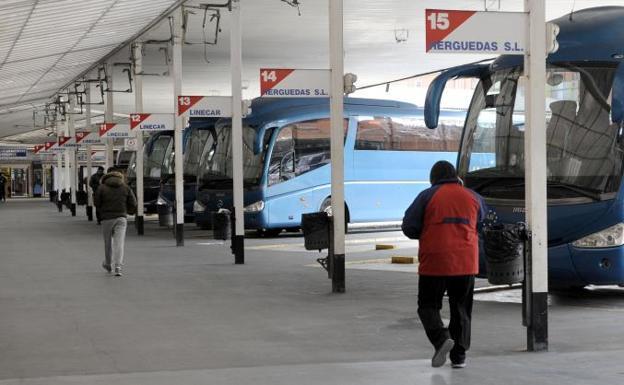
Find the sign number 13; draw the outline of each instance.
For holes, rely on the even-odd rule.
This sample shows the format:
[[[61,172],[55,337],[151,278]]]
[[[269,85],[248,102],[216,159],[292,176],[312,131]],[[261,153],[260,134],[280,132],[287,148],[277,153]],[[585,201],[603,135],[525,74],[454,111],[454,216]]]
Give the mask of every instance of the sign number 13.
[[[276,71],[263,71],[261,74],[263,83],[264,82],[268,82],[270,81],[275,82],[277,79]]]
[[[190,97],[186,96],[180,96],[178,100],[179,105],[182,106],[190,106],[191,102],[191,101]]]
[[[430,13],[427,18],[430,24],[430,30],[446,30],[450,27],[449,17],[448,13],[444,12],[440,12],[438,13]]]

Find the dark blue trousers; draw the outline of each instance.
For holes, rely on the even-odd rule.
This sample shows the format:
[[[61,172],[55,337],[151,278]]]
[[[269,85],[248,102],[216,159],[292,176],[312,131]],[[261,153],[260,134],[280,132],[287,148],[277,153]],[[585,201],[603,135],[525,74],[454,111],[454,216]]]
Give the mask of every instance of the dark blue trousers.
[[[474,286],[474,276],[435,276],[419,275],[418,313],[428,338],[436,350],[447,338],[452,338],[455,344],[450,353],[451,361],[456,362],[463,361],[470,346],[471,334],[471,320]],[[444,293],[448,292],[450,311],[450,322],[447,329],[443,324],[440,313]]]

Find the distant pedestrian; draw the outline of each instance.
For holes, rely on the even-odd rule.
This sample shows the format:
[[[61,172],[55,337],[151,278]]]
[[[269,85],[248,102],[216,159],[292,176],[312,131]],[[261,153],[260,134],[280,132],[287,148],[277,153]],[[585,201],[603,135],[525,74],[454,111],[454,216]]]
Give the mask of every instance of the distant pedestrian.
[[[89,181],[89,186],[91,187],[93,194],[95,194],[101,182],[101,180],[104,175],[104,167],[100,166],[97,169],[96,173],[92,175]],[[99,210],[98,210],[96,206],[96,215],[97,223],[101,225],[101,218]]]
[[[485,216],[485,204],[480,196],[472,190],[463,187],[454,167],[450,162],[438,161],[430,171],[430,180],[432,187],[421,192],[404,214],[402,229],[405,235],[412,239],[419,239],[419,276],[418,313],[426,333],[435,350],[432,360],[432,367],[444,366],[449,351],[452,368],[463,368],[466,364],[466,351],[470,348],[471,334],[471,320],[474,284],[474,277],[478,272],[478,229]],[[450,309],[450,324],[445,328],[440,315],[444,292],[448,292]]]
[[[6,202],[6,184],[8,180],[7,179],[4,175],[5,174],[0,173],[0,201],[2,201]]]
[[[117,276],[121,276],[123,263],[124,251],[124,247],[127,225],[126,214],[132,214],[136,211],[137,203],[135,196],[131,189],[125,184],[123,174],[117,171],[113,168],[109,168],[107,173],[102,177],[101,182],[95,193],[94,199],[94,203],[101,215],[102,225],[105,247],[105,259],[101,266],[109,272],[113,272]]]

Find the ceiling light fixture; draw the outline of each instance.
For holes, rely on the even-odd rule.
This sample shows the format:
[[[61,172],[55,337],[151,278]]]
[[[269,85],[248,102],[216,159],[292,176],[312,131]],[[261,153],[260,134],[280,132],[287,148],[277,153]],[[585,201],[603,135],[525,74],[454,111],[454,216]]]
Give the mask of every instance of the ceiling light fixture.
[[[398,43],[402,43],[407,41],[409,37],[409,30],[407,29],[395,29],[394,32],[395,37],[395,41]]]
[[[296,7],[297,9],[298,15],[301,16],[300,5],[300,4],[299,0],[280,0],[283,2],[291,6],[292,7]]]

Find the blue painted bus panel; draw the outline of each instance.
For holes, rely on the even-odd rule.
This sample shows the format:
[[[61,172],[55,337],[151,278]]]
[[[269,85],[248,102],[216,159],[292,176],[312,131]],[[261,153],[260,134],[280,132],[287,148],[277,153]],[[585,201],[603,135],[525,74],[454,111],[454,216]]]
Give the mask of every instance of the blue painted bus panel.
[[[615,284],[622,284],[624,275],[624,248],[622,247],[587,249],[581,249],[570,246],[571,257],[575,268],[581,278],[585,284],[589,283],[602,285]],[[549,262],[552,259],[549,253]]]
[[[555,200],[549,201],[548,212],[548,249],[549,281],[558,286],[581,286],[587,284],[624,284],[624,246],[605,248],[579,248],[572,245],[574,241],[624,222],[624,184],[620,183],[616,198],[598,201],[580,200],[577,204],[570,202],[563,205]],[[621,58],[624,27],[624,7],[609,6],[583,9],[552,21],[561,28],[557,38],[559,45],[557,52],[548,55],[547,62],[554,66],[592,66],[617,68],[612,90],[611,120],[619,123],[624,115],[624,68]],[[426,102],[428,122],[434,125],[441,94],[447,79],[458,76],[473,76],[480,79],[488,73],[482,68],[477,68],[472,64],[451,69],[433,82],[428,94],[431,98]],[[511,203],[496,199],[492,205],[502,222],[513,223],[523,219],[523,201],[515,202],[515,209]],[[489,71],[493,72],[515,67],[522,68],[524,60],[522,56],[502,55],[489,65]],[[476,169],[494,167],[494,159],[472,154],[470,166]]]
[[[354,146],[359,117],[369,117],[416,118],[422,120],[423,110],[411,104],[393,101],[366,99],[345,98],[345,119],[349,119],[345,142],[344,162],[345,166],[345,198],[351,222],[401,221],[405,210],[420,191],[429,186],[429,171],[434,162],[441,159],[455,161],[457,153],[428,151],[356,151]],[[329,118],[329,104],[327,99],[319,100],[298,99],[278,100],[255,99],[252,103],[252,114],[245,119],[244,124],[257,130],[255,146],[266,140],[265,133],[274,128],[266,148],[263,143],[263,170],[258,186],[251,190],[247,186],[244,199],[245,206],[263,199],[266,205],[261,213],[246,213],[246,227],[262,229],[275,228],[290,228],[300,226],[301,214],[318,211],[324,200],[330,196],[331,165],[325,165],[278,183],[269,180],[270,159],[275,141],[281,128],[293,123]],[[222,207],[231,209],[231,188],[218,190],[199,189],[197,198],[206,208],[206,212],[195,217],[198,224],[208,224],[210,213]],[[455,120],[463,120],[464,113],[460,111],[445,112]]]

